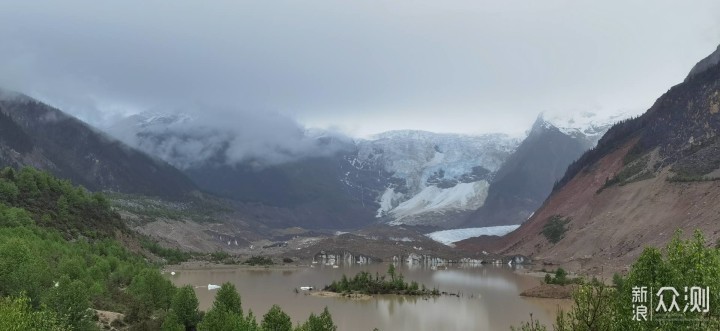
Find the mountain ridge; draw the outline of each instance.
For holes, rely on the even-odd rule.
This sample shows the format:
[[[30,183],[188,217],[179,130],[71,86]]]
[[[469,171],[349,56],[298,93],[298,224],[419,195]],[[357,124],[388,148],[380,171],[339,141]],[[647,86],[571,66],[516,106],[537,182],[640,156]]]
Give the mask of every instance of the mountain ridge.
[[[19,93],[3,91],[0,96],[0,121],[4,129],[0,139],[4,143],[0,147],[0,162],[2,166],[21,167],[27,165],[47,170],[63,178],[69,179],[92,190],[104,190],[172,197],[177,197],[195,190],[194,184],[186,177],[174,168],[162,161],[151,157],[126,145],[81,121],[59,110]]]
[[[643,115],[616,123],[601,139],[597,146],[586,153],[570,166],[549,197],[530,219],[515,231],[502,238],[494,240],[472,239],[461,242],[458,246],[470,250],[484,249],[509,254],[522,254],[547,263],[559,264],[572,270],[599,274],[620,271],[638,257],[645,245],[662,247],[677,229],[685,230],[686,235],[696,229],[701,230],[712,243],[720,238],[719,224],[715,221],[720,209],[716,202],[720,194],[720,140],[720,64],[715,64],[669,89]],[[550,220],[559,218],[565,221],[563,237],[556,243],[549,242],[541,233]]]

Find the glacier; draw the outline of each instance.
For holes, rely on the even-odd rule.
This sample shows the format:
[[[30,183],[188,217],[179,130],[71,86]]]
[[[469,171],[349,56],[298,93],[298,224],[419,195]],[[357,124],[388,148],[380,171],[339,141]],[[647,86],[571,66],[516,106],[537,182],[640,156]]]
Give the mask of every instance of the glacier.
[[[491,178],[505,160],[519,145],[521,138],[500,134],[487,134],[475,135],[436,133],[413,130],[398,130],[378,134],[369,138],[355,141],[358,148],[355,158],[347,160],[355,170],[375,169],[391,175],[383,186],[379,188],[376,199],[378,206],[376,216],[391,224],[441,225],[446,222],[437,215],[451,217],[451,213],[470,211],[477,209],[484,203]],[[342,181],[349,185],[353,181],[349,178]]]
[[[405,219],[427,213],[436,213],[441,214],[447,211],[471,211],[480,208],[483,204],[487,195],[489,184],[486,180],[469,183],[460,183],[450,188],[440,188],[436,186],[428,186],[411,198],[401,203],[389,212],[394,219],[389,223],[393,225],[423,223]]]

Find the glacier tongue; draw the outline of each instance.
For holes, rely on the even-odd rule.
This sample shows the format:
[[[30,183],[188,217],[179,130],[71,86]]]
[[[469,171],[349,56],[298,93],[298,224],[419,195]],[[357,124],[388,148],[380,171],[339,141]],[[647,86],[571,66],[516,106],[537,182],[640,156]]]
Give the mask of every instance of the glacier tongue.
[[[440,188],[436,186],[431,186],[425,187],[422,191],[411,198],[401,203],[389,212],[394,219],[390,224],[408,224],[417,222],[405,220],[408,218],[416,217],[423,214],[430,213],[436,214],[451,211],[462,211],[475,210],[482,206],[487,196],[487,192],[489,185],[488,181],[483,180],[470,183],[461,183],[449,188]]]

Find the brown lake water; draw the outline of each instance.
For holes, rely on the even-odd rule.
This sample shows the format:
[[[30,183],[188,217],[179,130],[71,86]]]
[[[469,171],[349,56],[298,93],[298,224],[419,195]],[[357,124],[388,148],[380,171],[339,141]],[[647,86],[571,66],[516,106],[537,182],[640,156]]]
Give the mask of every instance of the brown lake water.
[[[490,266],[450,267],[446,270],[434,270],[422,267],[410,268],[406,266],[398,268],[408,282],[414,280],[431,288],[435,287],[442,291],[460,293],[461,297],[443,295],[438,297],[428,298],[387,295],[364,300],[319,297],[308,295],[302,291],[295,293],[294,289],[303,286],[313,286],[318,290],[345,274],[350,277],[361,271],[384,274],[388,264],[373,264],[335,268],[317,265],[313,268],[252,270],[244,268],[228,268],[185,270],[178,270],[176,275],[170,277],[177,286],[189,284],[195,286],[201,310],[206,310],[212,305],[216,290],[208,290],[207,284],[234,283],[241,295],[244,312],[251,309],[260,320],[273,304],[277,304],[292,317],[294,324],[306,320],[311,313],[319,314],[326,305],[340,330],[430,330],[509,330],[511,326],[529,319],[530,314],[549,326],[554,319],[559,305],[567,308],[568,300],[539,299],[520,297],[519,293],[540,283],[538,279],[517,273],[507,267]]]

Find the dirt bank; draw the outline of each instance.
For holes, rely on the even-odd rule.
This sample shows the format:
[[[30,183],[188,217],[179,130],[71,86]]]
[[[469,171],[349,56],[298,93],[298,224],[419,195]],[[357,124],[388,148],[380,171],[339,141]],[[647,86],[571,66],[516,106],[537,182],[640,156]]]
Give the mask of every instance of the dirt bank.
[[[577,285],[566,285],[546,284],[543,284],[527,290],[520,293],[521,296],[538,298],[557,299],[571,299],[573,292],[577,289]]]

